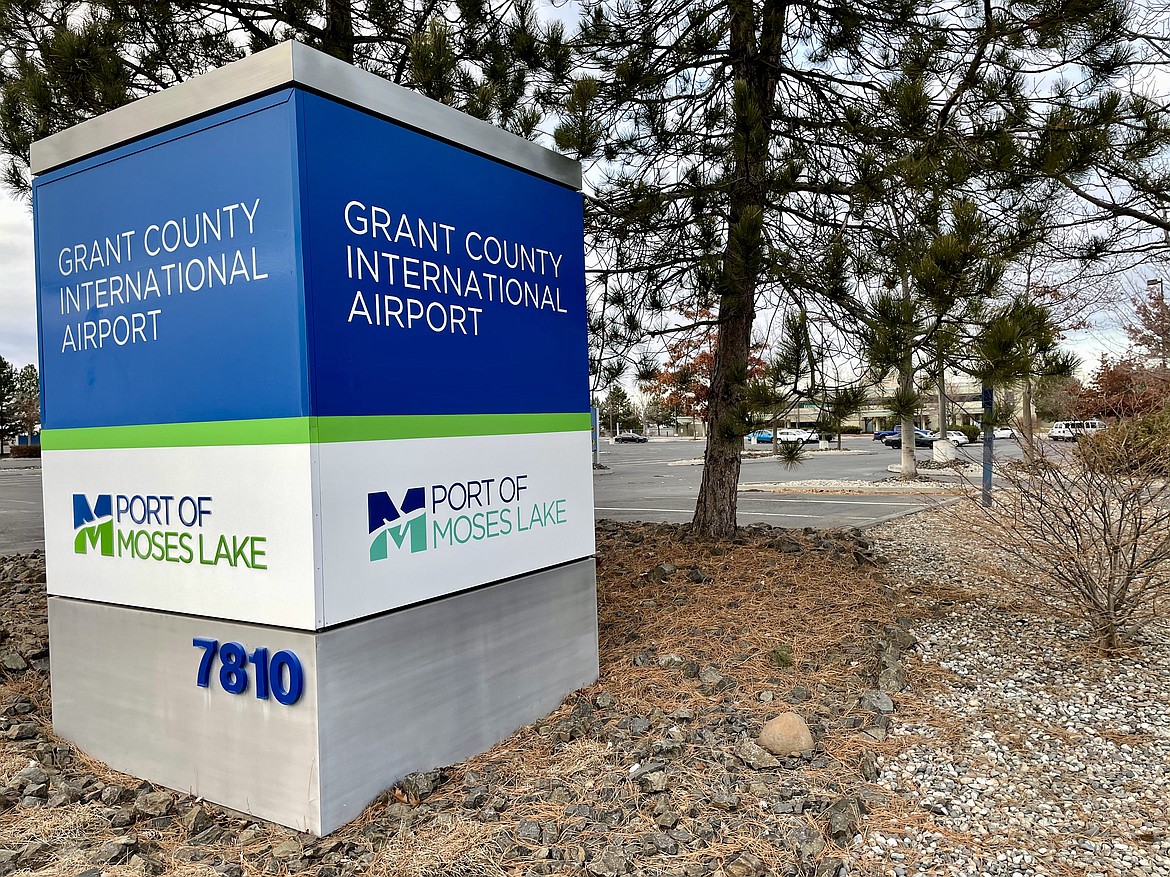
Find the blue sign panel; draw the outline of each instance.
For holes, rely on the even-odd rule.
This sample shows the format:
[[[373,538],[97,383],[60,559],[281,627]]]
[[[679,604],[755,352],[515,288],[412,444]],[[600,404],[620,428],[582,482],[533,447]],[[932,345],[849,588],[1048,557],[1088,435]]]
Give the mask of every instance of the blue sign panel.
[[[306,416],[559,413],[588,411],[582,200],[579,193],[320,96],[291,88],[45,175],[34,184],[45,429]]]
[[[316,95],[299,93],[304,150],[305,255],[314,415],[536,413],[588,411],[582,198],[579,193]]]
[[[42,176],[34,184],[38,294],[44,400],[43,422],[46,429],[298,416],[308,414],[303,300],[298,263],[296,118],[292,91],[284,91]]]

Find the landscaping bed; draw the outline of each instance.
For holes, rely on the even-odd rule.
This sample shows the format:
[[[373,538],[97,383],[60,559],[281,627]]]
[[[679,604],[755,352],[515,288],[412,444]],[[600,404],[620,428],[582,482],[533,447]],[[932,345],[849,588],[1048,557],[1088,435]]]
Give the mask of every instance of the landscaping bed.
[[[995,552],[976,544],[954,508],[899,519],[871,531],[812,532],[752,525],[731,542],[695,540],[684,525],[597,523],[601,675],[598,683],[569,696],[557,711],[471,760],[406,777],[348,826],[320,840],[120,775],[51,735],[42,554],[0,560],[0,874],[75,875],[420,875],[783,875],[900,874],[1170,875],[1165,807],[1170,769],[1170,649],[1155,630],[1141,654],[1120,662],[1086,658],[1083,631],[1000,586]],[[807,721],[812,748],[779,757],[758,744],[764,724],[788,712]]]

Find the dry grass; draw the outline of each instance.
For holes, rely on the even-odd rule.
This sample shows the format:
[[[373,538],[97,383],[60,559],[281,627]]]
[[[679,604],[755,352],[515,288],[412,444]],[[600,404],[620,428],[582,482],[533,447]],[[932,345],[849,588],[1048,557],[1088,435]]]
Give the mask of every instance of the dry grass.
[[[603,835],[605,844],[637,843],[642,835],[657,830],[652,805],[663,799],[692,826],[702,819],[722,819],[726,827],[701,848],[658,859],[666,871],[678,874],[686,864],[725,860],[747,850],[778,871],[795,858],[774,833],[779,821],[743,791],[741,809],[730,817],[705,801],[716,776],[725,773],[718,754],[688,741],[683,755],[669,762],[672,789],[661,796],[643,796],[629,777],[628,753],[617,753],[605,734],[621,716],[661,717],[683,708],[695,714],[680,726],[719,728],[725,715],[745,716],[754,729],[780,711],[806,711],[810,721],[837,719],[852,708],[859,690],[872,687],[875,667],[873,633],[896,618],[893,594],[873,567],[858,567],[848,555],[834,559],[831,547],[788,555],[766,545],[766,536],[751,535],[740,544],[688,541],[682,529],[624,525],[615,532],[599,532],[598,571],[601,677],[594,686],[570,696],[549,719],[520,731],[483,754],[446,770],[448,780],[416,812],[422,817],[400,821],[393,796],[370,806],[358,819],[316,846],[338,845],[369,856],[359,873],[383,877],[524,874],[537,861],[530,856],[512,857],[508,852],[521,822],[564,823],[566,802],[549,791],[566,790],[572,802],[604,807],[600,790],[634,803],[622,824]],[[69,877],[92,866],[83,854],[67,849],[82,842],[97,846],[130,829],[110,829],[91,803],[53,810],[16,808],[0,815],[0,848],[39,839],[61,848],[61,856],[35,870],[35,874]],[[792,777],[811,792],[834,796],[861,784],[856,766],[866,748],[895,752],[898,743],[863,744],[854,733],[834,730],[823,740],[828,766],[803,768]],[[139,825],[134,830],[168,877],[212,874],[206,865],[181,860],[186,840],[178,825],[149,830]],[[201,849],[241,866],[244,877],[266,873],[271,848],[294,833],[268,829],[248,848],[228,843]],[[616,698],[616,707],[586,736],[563,743],[547,731],[604,690]],[[498,821],[485,823],[459,805],[466,786],[476,785],[476,773],[490,778],[491,788],[508,799]],[[703,667],[712,664],[734,684],[718,691],[657,662],[670,654]],[[0,683],[0,702],[21,693],[47,710],[47,689],[42,674],[31,673]],[[893,831],[923,818],[893,796],[885,809],[870,815],[869,822]],[[70,770],[133,789],[137,782],[81,755]],[[581,873],[582,843],[599,841],[587,832],[560,845],[565,873]],[[25,766],[28,751],[0,740],[0,779]],[[793,708],[781,699],[795,686],[807,687],[811,699]],[[673,563],[679,570],[659,583],[649,575],[658,563]],[[113,877],[141,873],[122,865],[103,869]],[[917,710],[915,697],[899,698],[899,709]],[[689,571],[700,570],[709,581],[690,582]],[[247,822],[220,819],[237,833]],[[671,723],[660,719],[656,735]]]
[[[858,662],[849,656],[866,654],[872,628],[894,622],[891,594],[871,571],[816,556],[778,553],[762,544],[732,546],[668,540],[625,544],[619,539],[602,539],[599,545],[599,614],[601,630],[602,685],[619,697],[636,699],[653,691],[656,706],[667,712],[695,698],[693,692],[679,690],[674,671],[657,667],[632,667],[631,658],[643,649],[710,664],[739,681],[738,707],[763,715],[776,709],[750,697],[779,683],[790,686],[801,684],[813,691],[833,686],[855,673]],[[648,575],[655,565],[666,560],[680,569],[666,582],[656,583]],[[780,668],[768,657],[777,646],[791,650],[792,666]],[[688,582],[686,572],[699,569],[712,580],[701,585]]]
[[[506,873],[499,864],[499,851],[492,844],[495,831],[488,826],[458,814],[443,813],[425,824],[397,832],[376,854],[365,872],[368,877],[495,877]]]
[[[65,845],[78,844],[94,834],[104,832],[107,828],[106,823],[89,808],[67,808],[39,809],[34,812],[28,810],[22,819],[4,818],[0,823],[0,837],[4,838],[5,844],[18,847],[28,843],[46,843],[54,845]]]

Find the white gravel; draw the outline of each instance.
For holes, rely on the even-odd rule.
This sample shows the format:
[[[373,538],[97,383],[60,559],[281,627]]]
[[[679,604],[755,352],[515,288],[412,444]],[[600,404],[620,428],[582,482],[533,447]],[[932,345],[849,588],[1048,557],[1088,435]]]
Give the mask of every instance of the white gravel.
[[[934,580],[970,588],[975,599],[935,604],[939,617],[914,623],[919,655],[909,660],[910,681],[945,679],[945,684],[907,693],[917,720],[895,717],[890,729],[893,753],[882,761],[878,784],[908,802],[922,818],[907,822],[902,832],[870,833],[857,851],[856,868],[863,873],[955,875],[1110,875],[1114,877],[1170,876],[1170,635],[1166,627],[1149,630],[1140,656],[1113,660],[1094,658],[1083,626],[1020,603],[1018,594],[996,593],[994,576],[964,573],[988,555],[967,541],[943,511],[901,519],[872,531],[891,558],[890,571],[909,588]]]
[[[838,479],[808,479],[777,482],[740,482],[739,491],[746,491],[816,493],[889,493],[904,494],[956,493],[956,486],[952,483],[936,482],[925,480],[902,481],[898,479],[888,479],[880,481],[873,481]]]

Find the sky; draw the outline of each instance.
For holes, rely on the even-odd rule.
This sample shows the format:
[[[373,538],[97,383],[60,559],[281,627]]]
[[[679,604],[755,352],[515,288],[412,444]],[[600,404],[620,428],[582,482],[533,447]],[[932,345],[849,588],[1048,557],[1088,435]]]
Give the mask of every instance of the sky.
[[[37,360],[37,351],[32,220],[29,207],[13,198],[8,192],[0,190],[0,355],[18,367]]]

